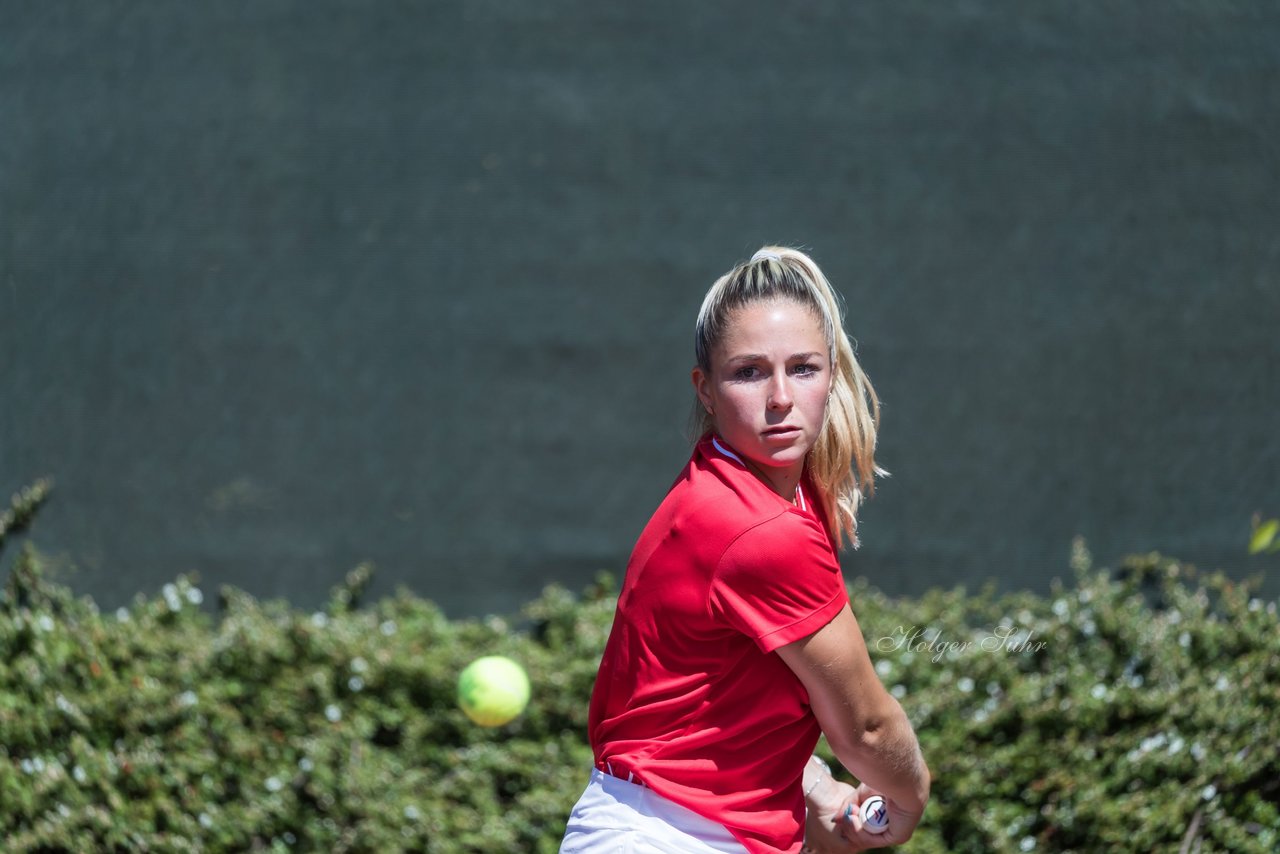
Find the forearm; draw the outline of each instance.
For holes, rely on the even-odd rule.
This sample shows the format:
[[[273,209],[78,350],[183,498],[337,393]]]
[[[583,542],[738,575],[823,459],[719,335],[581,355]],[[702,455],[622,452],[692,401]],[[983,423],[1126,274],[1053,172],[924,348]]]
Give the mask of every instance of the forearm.
[[[904,711],[894,698],[886,697],[886,714],[866,727],[857,738],[844,742],[828,737],[836,756],[862,783],[883,794],[898,806],[909,811],[923,811],[930,792],[930,774],[922,755],[916,735]]]

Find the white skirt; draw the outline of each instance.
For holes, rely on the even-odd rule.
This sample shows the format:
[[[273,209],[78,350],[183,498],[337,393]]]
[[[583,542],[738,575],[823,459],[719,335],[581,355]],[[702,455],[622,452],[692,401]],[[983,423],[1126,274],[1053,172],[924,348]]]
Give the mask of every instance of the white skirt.
[[[594,768],[588,785],[572,811],[560,849],[561,854],[671,854],[677,852],[692,854],[745,854],[746,850],[723,825],[701,816],[659,795],[646,787],[610,776]]]

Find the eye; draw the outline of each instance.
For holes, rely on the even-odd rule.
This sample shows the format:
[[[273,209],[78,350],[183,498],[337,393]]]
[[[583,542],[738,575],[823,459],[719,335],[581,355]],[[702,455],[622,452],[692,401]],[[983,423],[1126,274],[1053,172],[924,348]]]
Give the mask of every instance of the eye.
[[[735,379],[744,380],[753,379],[759,377],[759,369],[755,366],[751,365],[747,365],[736,370],[733,375]]]
[[[821,369],[820,366],[813,363],[803,363],[793,367],[793,373],[800,375],[809,375],[818,373]]]

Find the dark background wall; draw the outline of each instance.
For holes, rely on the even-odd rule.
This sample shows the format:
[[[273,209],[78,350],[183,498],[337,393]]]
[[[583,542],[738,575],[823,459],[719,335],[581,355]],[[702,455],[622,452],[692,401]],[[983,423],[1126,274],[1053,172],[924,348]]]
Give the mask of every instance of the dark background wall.
[[[305,605],[318,602],[356,561],[374,560],[382,592],[401,582],[459,614],[511,610],[552,580],[577,588],[600,569],[622,570],[633,540],[685,457],[693,313],[711,280],[766,241],[807,246],[844,294],[860,357],[884,400],[880,461],[893,472],[863,514],[863,550],[845,556],[846,568],[896,592],[996,578],[1003,586],[1042,589],[1067,570],[1071,537],[1082,534],[1100,561],[1154,548],[1240,575],[1280,565],[1244,555],[1251,513],[1280,513],[1280,343],[1280,8],[1272,3],[903,3],[341,2],[0,2],[0,491],[51,473],[59,484],[33,535],[63,579],[111,606],[186,571]]]

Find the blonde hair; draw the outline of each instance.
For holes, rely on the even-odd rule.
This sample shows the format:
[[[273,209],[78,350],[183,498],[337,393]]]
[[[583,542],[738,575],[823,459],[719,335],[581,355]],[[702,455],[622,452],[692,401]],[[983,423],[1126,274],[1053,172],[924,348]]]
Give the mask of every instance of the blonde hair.
[[[844,328],[841,300],[815,262],[801,251],[783,247],[765,246],[749,261],[737,265],[713,284],[702,302],[695,329],[695,353],[698,366],[710,376],[712,351],[721,341],[733,311],[751,303],[780,299],[791,300],[812,309],[821,321],[832,368],[832,385],[823,427],[805,463],[812,481],[821,493],[821,501],[840,547],[847,539],[857,549],[857,511],[862,500],[874,495],[874,476],[889,474],[875,464],[874,455],[879,418],[879,399],[855,357],[853,346]],[[714,430],[714,418],[695,402],[693,421],[697,439]]]

